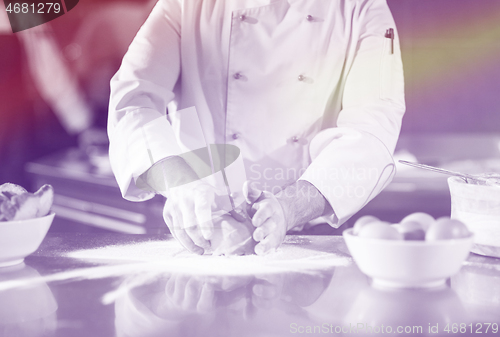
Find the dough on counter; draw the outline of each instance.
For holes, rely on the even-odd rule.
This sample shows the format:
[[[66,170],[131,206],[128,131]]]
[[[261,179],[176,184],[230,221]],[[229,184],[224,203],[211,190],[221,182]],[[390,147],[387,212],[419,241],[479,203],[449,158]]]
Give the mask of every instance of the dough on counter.
[[[214,231],[210,240],[212,248],[213,255],[243,255],[254,254],[254,247],[256,243],[252,237],[254,228],[249,218],[244,222],[240,222],[236,220],[230,215],[226,213],[214,220]]]

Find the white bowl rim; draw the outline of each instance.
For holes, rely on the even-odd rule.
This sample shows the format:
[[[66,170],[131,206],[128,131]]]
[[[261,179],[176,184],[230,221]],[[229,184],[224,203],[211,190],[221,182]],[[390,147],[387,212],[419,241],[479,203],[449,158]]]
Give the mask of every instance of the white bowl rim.
[[[454,176],[450,176],[447,180],[449,185],[452,184],[466,186],[466,188],[482,189],[486,189],[490,190],[491,189],[495,189],[499,190],[500,186],[482,185],[467,183],[462,179],[459,177]]]
[[[55,216],[55,212],[51,211],[49,214],[45,215],[45,216],[28,219],[11,221],[0,221],[0,226],[9,224],[20,224],[35,220],[42,219]]]
[[[369,242],[371,244],[379,244],[395,246],[405,246],[420,247],[449,245],[462,244],[471,241],[474,237],[474,233],[470,232],[469,236],[463,238],[451,239],[447,239],[431,241],[419,240],[388,240],[373,238],[360,237],[353,234],[353,228],[348,228],[342,232],[343,237],[355,238],[353,239],[358,240]]]

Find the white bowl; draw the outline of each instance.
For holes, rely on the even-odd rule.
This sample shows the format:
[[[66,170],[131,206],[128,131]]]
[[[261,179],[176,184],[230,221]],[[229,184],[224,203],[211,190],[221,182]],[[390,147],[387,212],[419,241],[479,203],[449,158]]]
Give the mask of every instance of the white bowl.
[[[0,222],[0,267],[10,266],[23,262],[24,258],[36,251],[45,237],[51,225],[55,215],[55,212],[43,217],[25,220]]]
[[[351,254],[361,271],[373,279],[373,285],[384,287],[411,288],[425,288],[443,285],[447,279],[459,271],[463,262],[467,257],[473,242],[473,234],[466,238],[449,240],[429,241],[421,241],[385,240],[360,237],[352,234],[352,227],[342,233]]]
[[[451,218],[459,220],[466,224],[470,231],[475,233],[475,237],[474,244],[471,251],[477,254],[496,257],[500,257],[500,186],[493,186],[470,184],[466,183],[461,179],[457,177],[449,177],[448,181],[451,197]]]

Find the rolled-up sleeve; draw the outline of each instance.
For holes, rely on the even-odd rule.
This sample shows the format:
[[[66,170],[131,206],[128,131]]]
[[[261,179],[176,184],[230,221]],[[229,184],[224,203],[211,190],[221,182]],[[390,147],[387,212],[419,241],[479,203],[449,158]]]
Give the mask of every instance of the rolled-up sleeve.
[[[395,167],[392,157],[400,131],[401,121],[405,111],[403,70],[398,37],[394,21],[385,0],[360,1],[353,17],[353,36],[357,37],[357,41],[352,40],[355,47],[353,60],[348,65],[347,73],[342,99],[342,109],[337,120],[337,127],[325,129],[314,137],[310,144],[311,164],[300,179],[309,181],[320,191],[330,204],[334,212],[327,220],[331,225],[338,227],[353,215],[383,190],[392,179],[395,173]],[[392,28],[394,33],[394,38],[386,37],[386,32]]]
[[[110,141],[109,155],[112,168],[123,197],[132,201],[146,200],[153,197],[155,193],[136,187],[135,180],[157,162],[166,157],[177,155],[181,152],[172,128],[166,116],[167,105],[174,99],[173,89],[180,75],[180,35],[181,7],[180,0],[159,0],[148,18],[137,34],[124,57],[120,69],[111,80],[111,92],[108,122],[108,134]]]

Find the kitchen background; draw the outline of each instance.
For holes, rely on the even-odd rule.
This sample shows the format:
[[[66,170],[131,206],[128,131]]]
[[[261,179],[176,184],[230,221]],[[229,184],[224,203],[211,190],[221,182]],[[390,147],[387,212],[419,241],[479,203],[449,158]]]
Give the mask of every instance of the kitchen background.
[[[158,198],[142,203],[134,203],[123,200],[109,168],[106,155],[107,138],[105,132],[110,78],[119,67],[120,61],[135,33],[149,13],[155,1],[129,1],[80,0],[77,7],[43,28],[54,47],[52,53],[65,64],[63,72],[75,91],[70,113],[89,111],[93,119],[81,118],[81,125],[69,126],[63,114],[40,93],[43,86],[30,69],[41,57],[30,55],[29,46],[22,38],[0,34],[0,64],[14,64],[23,74],[22,95],[9,81],[7,69],[0,69],[0,110],[0,182],[10,181],[25,185],[33,190],[45,183],[51,183],[57,191],[53,210],[58,214],[50,231],[92,232],[155,233],[167,231],[161,217],[162,199]],[[407,109],[396,153],[396,159],[404,159],[471,173],[500,171],[500,0],[387,0],[399,29],[405,74]],[[410,212],[423,211],[437,217],[450,214],[450,201],[446,176],[398,165],[398,172],[392,184],[338,231],[322,225],[308,230],[308,234],[337,234],[361,215],[371,214],[388,221],[397,222]],[[21,99],[30,104],[22,109],[22,116],[15,118],[6,102]]]

